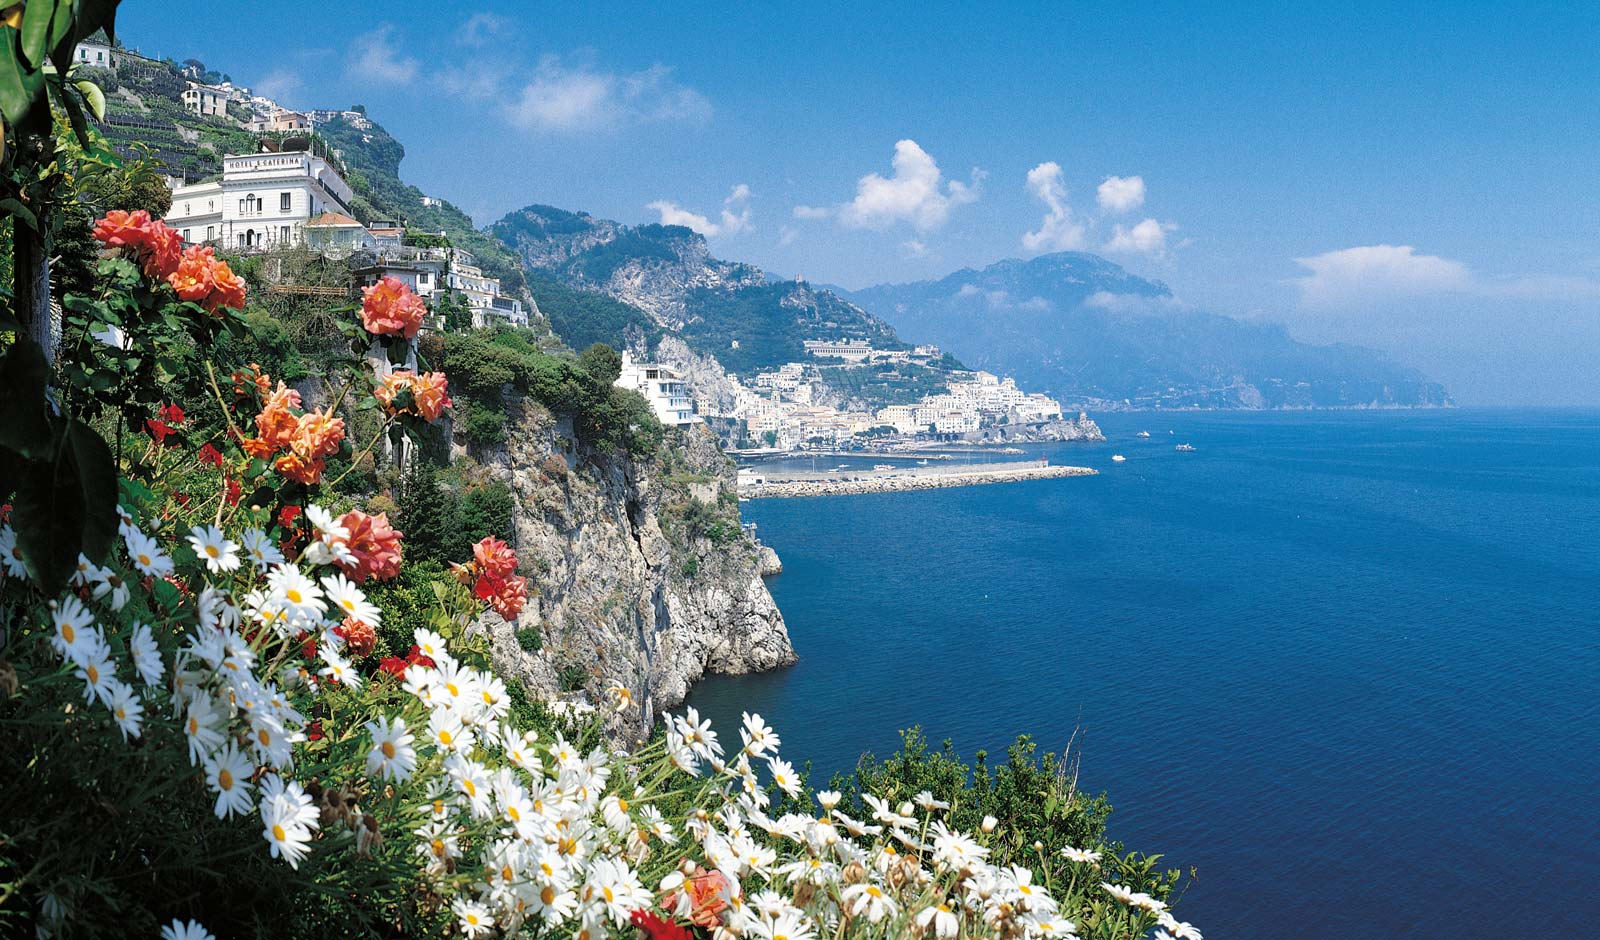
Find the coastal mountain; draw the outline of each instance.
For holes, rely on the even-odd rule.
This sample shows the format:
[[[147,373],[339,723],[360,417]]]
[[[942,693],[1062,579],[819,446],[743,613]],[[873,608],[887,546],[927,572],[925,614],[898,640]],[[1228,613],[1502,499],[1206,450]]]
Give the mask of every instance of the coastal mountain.
[[[530,280],[544,279],[572,291],[600,293],[638,311],[638,316],[611,310],[613,335],[594,337],[617,345],[636,345],[639,338],[654,333],[676,334],[695,352],[715,357],[727,370],[744,375],[806,358],[803,340],[824,338],[861,339],[888,350],[905,347],[891,326],[827,290],[818,290],[801,280],[772,280],[754,265],[713,258],[704,238],[686,227],[655,224],[632,226],[536,204],[506,215],[489,230],[518,255]],[[593,331],[589,310],[572,317],[563,303],[542,304],[551,307],[552,326],[559,336]]]
[[[1063,400],[1098,407],[1310,408],[1447,406],[1453,403],[1441,385],[1373,350],[1349,345],[1311,345],[1294,340],[1282,325],[1250,321],[1179,307],[1167,285],[1139,277],[1102,257],[1080,252],[1061,252],[1024,260],[1007,259],[977,270],[966,268],[938,280],[880,285],[856,291],[833,288],[840,296],[881,317],[916,341],[937,343],[973,367],[1013,375],[1025,386],[1043,388]]]
[[[909,347],[889,324],[834,294],[799,279],[772,278],[753,265],[713,258],[704,238],[685,227],[655,224],[632,226],[548,206],[536,205],[506,215],[488,230],[520,259],[532,295],[557,336],[574,349],[601,342],[667,363],[682,372],[702,414],[728,414],[737,395],[729,374],[745,378],[794,362],[813,361],[803,345],[806,340],[860,340],[879,350],[903,350]],[[849,410],[910,403],[943,390],[951,372],[964,366],[948,355],[914,362],[838,364],[820,368],[817,403]]]

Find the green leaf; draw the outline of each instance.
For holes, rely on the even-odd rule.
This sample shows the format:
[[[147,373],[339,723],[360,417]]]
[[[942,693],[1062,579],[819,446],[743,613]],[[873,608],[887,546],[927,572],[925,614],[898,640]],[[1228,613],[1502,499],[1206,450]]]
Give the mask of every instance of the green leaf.
[[[19,333],[12,347],[0,361],[0,388],[6,391],[0,398],[0,443],[29,458],[42,457],[48,450],[52,437],[46,393],[48,368],[42,348],[30,337]]]
[[[112,456],[108,447],[90,427],[75,420],[59,426],[56,445],[48,460],[32,461],[18,483],[13,516],[18,544],[31,576],[48,595],[61,590],[75,570],[80,551],[96,564],[106,556],[116,535],[118,519],[116,510],[117,480]]]
[[[0,209],[21,218],[31,229],[38,230],[39,224],[36,215],[27,207],[14,198],[0,199]]]
[[[104,121],[106,113],[106,101],[103,91],[93,82],[85,80],[74,82],[74,87],[82,94],[89,109],[97,121]]]
[[[59,15],[64,15],[70,22],[71,10],[70,0],[64,4],[67,9],[61,10],[63,4],[49,0],[32,0],[25,5],[20,37],[20,50],[29,66],[35,70],[42,69],[50,47],[51,23]]]

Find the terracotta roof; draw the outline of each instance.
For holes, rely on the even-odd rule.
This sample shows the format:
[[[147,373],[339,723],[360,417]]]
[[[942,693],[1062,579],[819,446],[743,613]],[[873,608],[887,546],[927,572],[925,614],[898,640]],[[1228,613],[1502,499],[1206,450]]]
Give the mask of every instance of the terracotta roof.
[[[403,234],[404,229],[396,227],[375,227],[368,230],[375,235],[382,234]]]
[[[361,223],[343,214],[328,211],[306,222],[305,226],[361,227]]]

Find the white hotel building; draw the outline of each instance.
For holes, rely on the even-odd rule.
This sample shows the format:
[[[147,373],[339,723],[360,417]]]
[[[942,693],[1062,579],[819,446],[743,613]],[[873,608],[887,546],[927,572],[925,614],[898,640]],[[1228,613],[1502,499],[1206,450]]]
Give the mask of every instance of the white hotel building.
[[[175,187],[172,196],[172,207],[164,221],[179,231],[186,243],[214,242],[232,250],[294,246],[304,243],[306,222],[327,212],[349,215],[353,191],[326,159],[305,151],[225,156],[223,178],[219,181]]]
[[[680,427],[695,424],[699,419],[694,411],[691,397],[681,377],[675,370],[659,365],[634,362],[630,353],[624,351],[621,372],[614,385],[638,391],[648,401],[657,417],[664,425]]]

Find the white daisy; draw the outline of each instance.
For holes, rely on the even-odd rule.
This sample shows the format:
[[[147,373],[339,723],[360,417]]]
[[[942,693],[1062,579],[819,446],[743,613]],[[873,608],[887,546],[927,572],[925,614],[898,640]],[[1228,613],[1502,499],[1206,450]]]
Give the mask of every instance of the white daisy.
[[[160,683],[164,672],[164,666],[159,647],[153,637],[151,629],[148,625],[136,622],[134,632],[128,644],[135,668],[147,685],[154,686]]]
[[[360,689],[363,680],[351,663],[330,646],[325,644],[319,650],[319,656],[326,665],[318,671],[319,675],[327,676],[332,680],[353,689]]]
[[[161,940],[216,940],[216,938],[197,921],[193,920],[182,922],[175,919],[170,924],[161,929]]]
[[[131,686],[113,679],[111,689],[109,707],[125,741],[140,736],[143,713],[143,704]]]
[[[201,761],[223,742],[223,735],[215,726],[221,717],[216,711],[211,696],[203,690],[197,692],[187,707],[183,729],[188,742],[191,765]]]
[[[440,634],[424,628],[419,628],[414,631],[414,641],[422,655],[429,657],[437,661],[442,657],[449,656],[445,641]]]
[[[769,751],[776,752],[781,744],[781,739],[773,729],[765,723],[759,714],[742,713],[743,726],[740,731],[746,752],[753,757],[758,757]]]
[[[851,917],[865,916],[869,922],[876,923],[894,915],[898,909],[898,905],[880,886],[870,883],[860,883],[847,886],[842,891],[840,897],[841,905]]]
[[[1061,849],[1061,854],[1069,861],[1082,864],[1098,864],[1102,857],[1102,853],[1098,851],[1081,849],[1068,846]]]
[[[131,590],[125,579],[107,567],[98,568],[96,576],[93,580],[92,596],[96,599],[104,600],[114,611],[120,611],[131,597]]]
[[[241,535],[240,546],[246,557],[254,564],[257,570],[264,573],[274,566],[283,564],[286,560],[278,547],[264,531],[259,528],[249,528]]]
[[[235,813],[248,814],[251,807],[250,785],[249,780],[256,768],[246,755],[240,752],[232,741],[228,741],[225,747],[218,751],[205,755],[204,766],[207,784],[218,793],[214,811],[218,818],[226,818]]]
[[[470,751],[473,743],[473,732],[463,727],[461,719],[450,709],[437,708],[430,715],[428,731],[430,740],[437,748],[447,751]]]
[[[322,577],[321,582],[329,604],[343,616],[365,623],[375,628],[381,625],[381,611],[374,605],[368,601],[363,591],[341,573]]]
[[[110,658],[110,649],[96,631],[93,635],[93,641],[86,651],[79,668],[75,671],[75,675],[85,683],[85,700],[91,702],[97,699],[108,707],[110,703],[111,684],[115,679],[115,667]]]
[[[199,560],[203,562],[210,572],[217,573],[235,571],[240,565],[238,554],[238,544],[226,538],[221,529],[213,525],[193,527],[187,540]]]
[[[402,782],[408,779],[415,769],[417,756],[413,746],[414,736],[408,731],[404,718],[396,717],[391,724],[387,718],[380,716],[375,721],[367,722],[366,727],[372,736],[373,746],[367,757],[366,771],[369,776],[381,776],[388,780]]]
[[[487,935],[494,926],[494,920],[488,907],[480,903],[464,898],[457,898],[452,904],[452,911],[457,916],[463,935],[471,940]]]
[[[26,568],[13,527],[8,524],[0,525],[0,567],[8,576],[17,577],[26,577]]]
[[[791,797],[799,797],[801,790],[801,782],[792,764],[783,760],[772,758],[768,763],[774,782],[787,794]]]
[[[50,643],[62,657],[76,663],[82,663],[83,659],[99,642],[98,632],[92,629],[93,617],[75,595],[67,594],[59,603],[53,602],[49,605],[53,627]]]
[[[316,583],[291,563],[275,567],[268,576],[269,604],[281,608],[284,614],[296,621],[319,620],[327,606]]]
[[[172,560],[159,547],[155,539],[135,528],[130,527],[124,534],[124,539],[129,556],[135,568],[143,575],[155,578],[162,578],[173,573],[174,567]]]
[[[284,858],[294,869],[308,855],[312,829],[318,826],[318,810],[298,782],[285,780],[274,774],[263,778],[261,786],[260,812],[264,823],[263,836],[269,842],[272,856]]]

